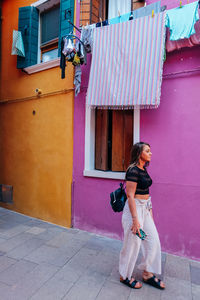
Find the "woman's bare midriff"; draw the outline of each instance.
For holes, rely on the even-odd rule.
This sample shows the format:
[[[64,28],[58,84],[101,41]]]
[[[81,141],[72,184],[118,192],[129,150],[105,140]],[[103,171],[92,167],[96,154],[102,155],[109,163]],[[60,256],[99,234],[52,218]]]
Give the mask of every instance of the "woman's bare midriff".
[[[144,195],[136,194],[135,193],[135,198],[142,200],[148,200],[149,196],[149,194]]]

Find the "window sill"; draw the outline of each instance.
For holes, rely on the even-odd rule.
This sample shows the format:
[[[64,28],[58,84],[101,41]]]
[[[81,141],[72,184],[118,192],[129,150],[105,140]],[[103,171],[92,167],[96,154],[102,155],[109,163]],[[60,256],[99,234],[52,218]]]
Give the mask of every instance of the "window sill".
[[[90,170],[84,170],[83,175],[87,177],[105,178],[110,179],[117,179],[124,180],[125,178],[125,172],[116,172],[106,171]]]
[[[49,69],[56,67],[58,67],[60,64],[60,58],[57,58],[48,62],[45,62],[31,66],[23,69],[27,74],[31,74],[35,73]]]

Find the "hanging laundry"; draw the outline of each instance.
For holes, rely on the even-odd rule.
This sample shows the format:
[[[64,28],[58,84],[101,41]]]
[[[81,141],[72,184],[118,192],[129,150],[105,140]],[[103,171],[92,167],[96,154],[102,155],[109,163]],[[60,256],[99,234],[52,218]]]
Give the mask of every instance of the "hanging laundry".
[[[153,3],[146,6],[133,11],[133,18],[136,19],[142,17],[149,16],[147,15],[152,15],[152,11],[154,10],[154,14],[161,12],[161,1],[159,1],[154,3]]]
[[[197,45],[199,45],[200,43],[200,20],[198,21],[197,21],[195,25],[195,29],[196,33],[190,37],[190,40],[194,46]]]
[[[108,20],[103,20],[105,21],[96,23],[96,27],[100,27],[109,25]]]
[[[64,38],[64,46],[63,53],[66,57],[67,61],[72,62],[73,62],[76,52],[76,50],[74,44],[70,38],[68,39],[69,38]]]
[[[13,37],[12,50],[11,54],[13,55],[17,55],[23,57],[25,57],[24,43],[23,42],[21,31],[19,31],[13,30]]]
[[[61,79],[64,79],[65,77],[66,60],[65,55],[63,53],[64,45],[65,43],[63,38],[62,37],[61,44],[60,61],[61,75]]]
[[[165,12],[157,13],[152,19],[152,15],[142,18],[134,19],[130,21],[94,29],[94,33],[93,54],[86,101],[88,105],[94,107],[115,108],[132,108],[136,107],[143,108],[157,108],[160,103],[162,77],[166,27],[165,26]]]
[[[83,65],[84,63],[87,64],[85,63],[84,50],[83,52],[84,48],[81,42],[79,40],[76,45],[76,50],[77,56],[78,56],[80,60],[80,64]]]
[[[181,8],[179,7],[167,11],[166,23],[166,27],[169,27],[170,31],[170,40],[173,41],[188,38],[192,35],[195,34],[195,26],[194,28],[195,23],[199,20],[198,5],[198,1],[182,6]]]
[[[192,35],[191,35],[189,39],[183,39],[175,41],[171,41],[170,38],[170,33],[168,27],[167,30],[166,49],[167,52],[170,52],[181,49],[182,48],[188,47],[192,47],[196,45],[200,45],[200,21],[197,21],[195,25],[195,29],[196,33]]]
[[[128,21],[130,18],[131,14],[129,11],[129,13],[122,15],[119,16],[111,19],[109,19],[109,23],[110,25],[119,23]]]
[[[73,44],[71,39],[64,38],[64,45],[63,54],[66,56],[72,53],[73,51],[74,53],[75,48]]]
[[[94,28],[96,28],[96,25],[94,24],[91,25],[83,26],[81,32],[81,41],[83,42],[84,46],[85,49],[87,53],[90,53],[92,50],[92,41],[93,43],[92,37],[92,33]]]
[[[81,85],[81,75],[82,73],[80,65],[79,65],[75,67],[75,76],[74,80],[75,90],[75,96],[77,96],[79,94]]]
[[[61,55],[60,62],[61,74],[61,78],[64,79],[65,77],[66,60],[73,63],[76,52],[73,42],[70,40],[72,39],[62,38],[61,43]]]
[[[123,15],[129,13],[130,13],[131,9],[131,0],[109,0],[109,7],[108,11],[109,11],[108,19],[111,19],[117,17],[120,12],[120,15]]]
[[[82,44],[83,49],[84,59],[84,64],[87,65],[87,53],[85,48]]]
[[[151,15],[153,10],[154,10],[154,13],[158,13],[162,10],[161,7],[161,1],[157,1],[159,2],[156,2],[146,6],[133,11],[133,12],[122,15],[119,16],[111,19],[109,19],[109,24],[115,24],[128,21],[128,20],[135,19],[146,16]]]
[[[73,60],[72,64],[75,66],[81,65],[80,64],[80,59],[77,53],[76,53]]]

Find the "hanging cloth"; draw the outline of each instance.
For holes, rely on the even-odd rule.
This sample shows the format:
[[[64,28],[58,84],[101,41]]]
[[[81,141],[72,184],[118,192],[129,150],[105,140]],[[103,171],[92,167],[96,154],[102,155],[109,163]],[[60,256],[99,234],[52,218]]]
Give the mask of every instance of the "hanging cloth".
[[[111,19],[110,18],[109,23],[110,25],[119,23],[128,21],[131,15],[130,11],[129,13],[122,15],[119,16]]]
[[[75,68],[75,75],[74,79],[75,91],[75,96],[77,96],[79,94],[81,85],[81,75],[82,73],[80,65],[77,65]]]
[[[112,25],[94,29],[94,37],[92,61],[87,94],[87,104],[93,107],[118,108],[132,108],[136,107],[145,108],[157,108],[160,103],[161,86],[163,66],[163,60],[165,41],[165,34],[166,30],[165,23],[165,12],[155,14],[155,17],[150,16]]]
[[[153,3],[146,6],[133,11],[133,17],[134,19],[150,15],[152,15],[152,11],[154,10],[154,14],[159,13],[161,10],[161,1],[160,1]]]
[[[63,51],[65,43],[63,37],[61,41],[60,56],[60,61],[61,75],[61,79],[64,79],[65,77],[66,60],[65,55],[63,53]]]
[[[192,47],[196,45],[200,45],[200,20],[195,23],[195,29],[196,33],[192,35],[191,35],[189,39],[182,39],[174,41],[171,41],[170,38],[170,33],[168,28],[167,27],[167,32],[166,37],[167,35],[166,42],[166,50],[167,52],[171,52],[177,50],[187,47]]]
[[[100,27],[109,25],[108,22],[108,20],[103,20],[105,21],[96,23],[96,27]]]
[[[195,34],[195,26],[194,28],[195,23],[199,20],[198,5],[198,1],[182,6],[181,8],[179,7],[167,11],[166,24],[167,27],[169,27],[170,33],[170,40],[174,41],[177,40],[181,39],[188,38],[192,35]]]
[[[88,54],[89,53],[92,51],[92,46],[93,42],[92,38],[93,34],[92,35],[93,31],[93,30],[96,26],[96,24],[92,24],[92,25],[83,26],[81,32],[81,41],[82,41],[84,45],[84,48]]]
[[[13,37],[12,50],[11,54],[13,55],[17,55],[23,57],[25,57],[24,43],[23,42],[21,31],[19,31],[13,30]]]
[[[150,15],[152,15],[152,11],[154,10],[154,13],[158,13],[161,12],[161,1],[157,1],[159,2],[156,2],[146,6],[133,11],[132,13],[130,12],[111,19],[109,21],[110,24],[115,24],[128,21],[132,15],[132,18],[136,19],[137,18],[144,17]]]
[[[110,19],[114,18],[118,16],[118,12],[120,12],[121,15],[132,12],[131,11],[131,0],[109,0],[109,12],[108,19]]]

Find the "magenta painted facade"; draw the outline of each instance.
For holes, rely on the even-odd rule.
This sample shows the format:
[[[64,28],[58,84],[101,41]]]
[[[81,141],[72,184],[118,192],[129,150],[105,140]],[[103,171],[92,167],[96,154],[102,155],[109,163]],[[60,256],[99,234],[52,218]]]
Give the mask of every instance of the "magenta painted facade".
[[[199,220],[200,202],[200,183],[199,160],[200,138],[199,139],[200,117],[200,71],[166,76],[171,73],[194,69],[200,67],[200,46],[192,48],[184,49],[168,54],[164,67],[161,101],[159,109],[141,110],[140,119],[140,140],[150,143],[153,154],[149,172],[153,180],[153,185],[151,189],[154,217],[160,236],[163,251],[200,260]],[[83,69],[81,93],[75,98],[74,117],[74,158],[73,181],[73,226],[85,230],[116,238],[122,238],[121,215],[113,213],[109,204],[109,193],[118,186],[118,180],[92,178],[83,176],[84,164],[85,134],[85,101],[90,67],[90,63]],[[161,1],[162,5],[166,4],[168,8],[176,7],[179,1]],[[77,0],[77,17],[79,17],[79,5]],[[148,4],[157,1],[147,1]],[[183,0],[183,4],[188,2]]]

